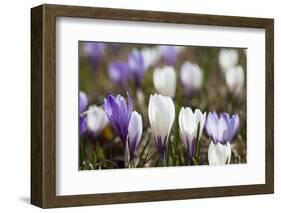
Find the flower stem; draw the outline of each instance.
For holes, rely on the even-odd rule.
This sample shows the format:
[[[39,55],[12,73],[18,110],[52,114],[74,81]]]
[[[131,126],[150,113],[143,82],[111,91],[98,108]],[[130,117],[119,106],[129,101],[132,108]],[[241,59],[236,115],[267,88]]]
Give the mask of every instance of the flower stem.
[[[166,161],[166,157],[165,152],[162,156],[161,154],[160,161],[160,165],[161,167],[165,167],[167,165]]]
[[[199,154],[200,148],[200,141],[199,137],[200,131],[200,124],[199,122],[197,130],[196,143],[196,160],[199,164],[199,156],[200,152]]]

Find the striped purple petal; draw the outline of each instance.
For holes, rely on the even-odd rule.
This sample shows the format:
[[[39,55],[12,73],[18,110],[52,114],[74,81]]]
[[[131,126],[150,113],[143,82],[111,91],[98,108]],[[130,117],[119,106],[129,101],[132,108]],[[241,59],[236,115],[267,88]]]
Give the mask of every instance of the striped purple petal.
[[[80,91],[79,94],[79,112],[82,113],[86,110],[88,103],[88,99],[86,95],[83,91]]]
[[[123,96],[119,95],[116,97],[112,96],[114,95],[109,95],[104,101],[105,111],[108,118],[117,135],[119,136],[125,148],[126,141],[127,139],[129,122],[131,117],[132,111],[132,101],[130,96],[128,93],[128,104],[127,104],[125,99]]]
[[[239,117],[236,113],[230,117],[228,113],[221,113],[219,117],[216,112],[210,112],[207,117],[205,128],[209,137],[211,137],[214,143],[215,144],[219,143],[223,144],[230,143],[233,138],[237,132],[237,131],[239,127]]]

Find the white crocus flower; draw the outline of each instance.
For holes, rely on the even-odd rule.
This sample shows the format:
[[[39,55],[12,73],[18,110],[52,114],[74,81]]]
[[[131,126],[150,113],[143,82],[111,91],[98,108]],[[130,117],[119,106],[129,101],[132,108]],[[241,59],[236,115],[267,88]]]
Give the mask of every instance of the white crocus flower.
[[[230,143],[223,144],[219,143],[215,144],[212,140],[211,142],[208,150],[208,157],[209,165],[221,165],[228,164],[230,163],[231,155],[231,147]]]
[[[143,57],[144,61],[144,65],[145,69],[147,69],[151,66],[155,64],[156,62],[160,60],[161,54],[158,48],[154,47],[152,48],[146,47],[148,48],[143,48],[141,51],[141,53]]]
[[[128,142],[129,160],[133,160],[135,152],[138,147],[141,137],[143,130],[142,118],[140,114],[135,111],[133,111],[131,115],[131,116],[128,128]]]
[[[198,90],[202,87],[203,79],[203,73],[200,67],[196,64],[191,63],[187,61],[181,66],[180,73],[180,79],[187,93],[193,90]]]
[[[238,66],[233,67],[228,70],[225,74],[226,83],[230,91],[235,95],[236,95],[240,94],[243,88],[244,84],[244,72],[242,66],[238,65]]]
[[[175,117],[175,107],[173,102],[171,98],[169,97],[156,94],[152,95],[150,95],[150,97],[148,109],[148,114],[151,127],[152,131],[158,151],[162,161],[165,157],[165,152],[169,136]]]
[[[176,74],[174,68],[169,66],[167,66],[163,68],[156,68],[154,71],[153,76],[153,80],[154,86],[159,94],[166,96],[169,96],[173,98],[175,96],[176,88]]]
[[[196,141],[200,140],[203,130],[205,124],[206,116],[206,111],[203,115],[202,112],[198,109],[196,109],[193,114],[191,107],[190,109],[189,107],[184,108],[182,107],[179,114],[179,121],[180,133],[181,139],[183,143],[188,150],[190,158],[191,157],[195,157]],[[198,136],[199,137],[197,140],[197,132],[199,133]]]
[[[95,105],[93,105],[88,108],[87,117],[87,126],[89,130],[93,132],[96,136],[102,132],[102,131],[108,123],[109,122],[105,112],[103,108]]]
[[[239,58],[238,51],[234,49],[221,49],[219,53],[219,64],[223,72],[227,72],[228,70],[234,66],[236,66],[238,63]]]

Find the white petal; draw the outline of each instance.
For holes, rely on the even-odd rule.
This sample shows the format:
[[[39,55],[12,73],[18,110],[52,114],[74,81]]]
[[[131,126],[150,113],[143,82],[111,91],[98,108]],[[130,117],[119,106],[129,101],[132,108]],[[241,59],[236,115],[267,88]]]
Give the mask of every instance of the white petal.
[[[154,126],[155,122],[155,118],[154,120],[155,114],[155,109],[154,104],[155,106],[154,102],[155,98],[154,96],[156,95],[150,95],[150,97],[148,107],[148,114],[149,120],[151,127],[153,133],[157,135],[159,134],[157,133],[156,132]]]
[[[148,109],[149,119],[152,131],[155,137],[161,137],[163,141],[165,137],[169,136],[170,131],[175,117],[175,108],[172,99],[169,97],[156,94],[150,96],[149,106]]]
[[[175,96],[176,86],[176,76],[175,71],[173,67],[165,66],[167,67],[165,67],[161,69],[160,68],[156,68],[153,73],[153,79],[154,87],[156,88],[157,92],[163,95],[173,97]]]
[[[184,85],[188,86],[192,84],[192,79],[190,69],[191,71],[191,66],[192,66],[190,62],[186,61],[188,62],[183,63],[180,70],[180,77],[181,81]]]
[[[240,66],[233,67],[227,71],[226,76],[226,83],[230,90],[232,92],[236,95],[240,93],[243,88],[244,84],[244,72],[242,66],[238,65]]]
[[[217,155],[216,152],[216,145],[212,142],[214,141],[211,141],[208,149],[208,157],[209,165],[217,165],[219,164],[219,160]]]
[[[104,128],[108,123],[108,119],[105,113],[105,112],[102,107],[99,107],[95,105],[89,107],[87,117],[87,127],[96,134],[99,134]]]
[[[194,113],[195,114],[197,127],[198,129],[198,124],[200,123],[199,138],[200,139],[202,134],[205,123],[206,115],[206,114],[205,112],[203,116],[202,112],[198,109],[196,109]]]
[[[182,107],[179,114],[179,120],[178,118],[179,122],[179,129],[181,140],[185,146],[186,144],[187,146],[186,136],[187,138],[186,132],[184,130],[184,114],[183,116],[184,112],[184,108]]]
[[[129,124],[128,131],[129,142],[136,140],[138,145],[141,138],[142,132],[143,131],[142,118],[140,114],[135,111],[133,111],[131,116]]]
[[[196,117],[194,113],[193,113],[191,108],[187,107],[186,109],[185,107],[184,120],[185,125],[184,126],[184,130],[186,133],[188,137],[189,142],[192,142],[193,139],[196,138],[198,126],[196,119]]]
[[[231,146],[229,142],[226,144],[227,161],[227,164],[229,164],[231,160],[231,155],[232,151],[231,150]]]
[[[223,72],[227,72],[230,68],[238,64],[239,56],[237,50],[233,49],[221,49],[219,55],[219,63],[221,68]]]
[[[228,159],[230,159],[229,153],[229,149],[228,145],[223,145],[219,143],[215,144],[214,144],[212,140],[209,146],[208,153],[208,160],[210,165],[223,165],[227,163],[228,163]]]
[[[145,48],[141,50],[141,53],[144,59],[144,65],[147,70],[148,68],[159,60],[161,55],[159,50],[157,49],[159,48]]]
[[[169,123],[169,133],[171,129],[174,121],[175,119],[175,107],[173,102],[171,98],[170,97],[166,97],[166,99],[168,103],[169,104],[167,104],[169,108],[168,110],[169,114],[169,119],[168,117]]]
[[[198,65],[197,64],[193,64],[188,61],[186,61],[181,67],[180,73],[180,77],[181,81],[185,87],[190,89],[193,90],[197,90],[201,88],[202,87],[203,79],[203,75],[202,71]]]

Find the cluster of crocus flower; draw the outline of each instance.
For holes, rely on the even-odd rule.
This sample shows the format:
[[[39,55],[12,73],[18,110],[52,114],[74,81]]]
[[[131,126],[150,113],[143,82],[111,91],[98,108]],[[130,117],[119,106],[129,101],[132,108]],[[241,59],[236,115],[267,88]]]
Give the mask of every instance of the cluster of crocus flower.
[[[164,63],[162,67],[155,67],[153,73],[153,82],[157,92],[160,94],[174,98],[176,91],[177,78],[176,75],[175,66],[178,60],[178,56],[184,48],[180,46],[162,45],[152,47],[145,47],[141,49],[134,48],[129,52],[126,60],[120,60],[120,59],[112,61],[108,66],[108,74],[110,79],[116,84],[128,91],[128,82],[131,77],[137,89],[136,94],[139,103],[143,104],[143,95],[141,87],[145,72],[152,66],[161,61]],[[198,91],[202,87],[203,79],[203,73],[200,67],[196,64],[187,61],[182,64],[180,71],[180,80],[183,86],[184,93],[189,94],[194,91]]]
[[[126,89],[129,78],[132,77],[134,81],[137,88],[140,88],[141,82],[142,81],[145,70],[145,63],[144,58],[140,51],[136,49],[134,49],[129,53],[127,61],[123,61],[117,60],[110,63],[108,67],[108,73],[111,80],[118,85],[124,87]]]
[[[154,72],[153,73],[153,80],[154,86],[157,92],[162,95],[169,96],[173,98],[175,97],[177,82],[176,72],[173,66],[165,66],[161,68],[155,68]],[[203,81],[203,73],[200,67],[196,64],[191,63],[187,61],[182,64],[180,71],[180,80],[183,86],[183,91],[185,94],[189,94],[194,91],[198,91],[202,87]]]
[[[239,125],[239,117],[236,113],[230,117],[228,113],[222,113],[219,115],[215,112],[210,112],[208,115],[206,123],[206,129],[207,133],[211,138],[211,142],[209,146],[208,155],[209,164],[214,165],[229,164],[231,159],[231,148],[230,144],[238,129]]]
[[[183,47],[177,46],[161,45],[157,47],[147,47],[140,50],[135,48],[129,52],[127,59],[122,61],[120,60],[116,60],[111,62],[108,67],[108,73],[111,80],[118,85],[127,88],[127,83],[130,77],[132,77],[137,88],[140,90],[141,84],[144,74],[148,69],[150,67],[155,64],[162,58],[166,67],[163,68],[164,71],[167,67],[174,69],[173,67],[177,63],[178,56]],[[177,80],[174,77],[171,82],[175,85]],[[195,88],[199,88],[198,83],[195,86]],[[197,74],[196,72],[195,77],[196,79]],[[164,77],[160,79],[166,79]],[[183,83],[187,83],[184,80]],[[193,84],[190,85],[193,87]],[[157,71],[157,67],[155,71]],[[197,72],[197,70],[194,71]]]
[[[214,165],[229,164],[231,157],[231,148],[230,144],[238,129],[239,125],[239,116],[236,114],[230,115],[222,112],[219,116],[216,112],[203,113],[198,109],[193,110],[188,107],[182,107],[178,116],[179,132],[182,143],[186,150],[186,158],[189,165],[199,164],[200,139],[202,135],[204,127],[211,140],[208,151],[208,160],[210,165]],[[86,112],[88,102],[87,97],[84,92],[80,92],[80,130],[80,134],[84,132],[86,127],[92,132],[94,136],[98,136],[109,122],[119,137],[124,151],[124,161],[126,167],[132,167],[135,155],[141,140],[143,129],[142,116],[137,112],[133,110],[132,100],[131,96],[127,93],[127,102],[124,96],[119,95],[115,96],[111,94],[104,99],[104,109],[95,105],[89,106]],[[157,94],[150,95],[148,107],[148,116],[152,133],[157,150],[159,154],[160,165],[165,167],[166,163],[167,154],[166,152],[172,127],[176,116],[175,110],[175,106],[171,97]],[[81,118],[84,118],[82,123]],[[85,120],[85,114],[87,115]]]
[[[225,80],[230,92],[235,96],[239,95],[242,91],[244,84],[245,79],[244,75],[244,71],[242,67],[243,66],[238,65],[239,59],[239,55],[237,50],[233,49],[221,49],[219,53],[219,64],[223,73],[225,76]]]
[[[198,108],[193,112],[191,108],[187,107],[186,108],[182,107],[179,114],[178,121],[181,140],[186,149],[187,159],[190,164],[198,164],[199,159],[200,139],[206,122],[206,128],[207,133],[212,139],[209,146],[208,159],[210,164],[213,165],[225,164],[230,162],[231,154],[231,149],[230,144],[239,127],[239,118],[237,114],[235,114],[230,117],[227,113],[222,113],[219,118],[216,112],[212,112],[208,114],[207,121],[206,120],[206,112],[202,113]],[[165,165],[166,161],[166,150],[168,143],[170,134],[175,118],[175,107],[172,99],[168,96],[164,96],[157,94],[155,94],[150,96],[148,111],[149,120],[157,149],[160,156],[161,165]]]
[[[138,147],[141,137],[143,128],[142,125],[142,118],[140,114],[135,111],[132,111],[132,98],[128,93],[128,104],[124,97],[120,95],[115,96],[111,95],[104,99],[105,111],[108,118],[110,122],[116,133],[119,137],[123,146],[125,160],[125,166],[130,167],[133,160],[135,152]]]
[[[88,106],[88,99],[86,94],[82,91],[80,91],[79,94],[79,135],[83,134],[86,130],[90,132],[90,133],[94,138],[98,137],[103,130],[107,125],[109,123],[106,115],[104,110],[102,106],[92,105],[93,106]]]
[[[174,138],[175,134],[173,129],[173,125],[176,118],[179,126],[177,137],[181,141],[186,153],[186,161],[188,165],[200,164],[200,141],[202,137],[204,129],[209,137],[208,158],[209,165],[218,165],[230,163],[231,157],[231,143],[233,138],[237,132],[239,125],[239,116],[236,114],[230,115],[226,113],[217,114],[216,112],[203,112],[199,109],[193,109],[189,107],[179,106],[175,106],[173,99],[177,100],[176,94],[177,86],[177,71],[179,71],[179,81],[181,84],[180,91],[186,96],[201,89],[203,84],[203,71],[199,65],[186,60],[181,65],[177,60],[182,47],[160,45],[157,47],[147,47],[140,49],[131,49],[125,60],[115,60],[108,64],[108,75],[112,82],[130,92],[128,81],[131,80],[135,83],[135,89],[139,112],[133,111],[133,103],[132,98],[128,92],[126,97],[111,94],[106,97],[102,106],[92,105],[88,106],[88,100],[86,94],[80,90],[79,129],[80,135],[87,131],[96,139],[109,123],[119,138],[124,152],[124,161],[125,167],[134,167],[134,160],[141,142],[143,131],[143,121],[142,116],[147,113],[150,126],[145,130],[149,133],[151,128],[152,134],[155,146],[159,155],[159,161],[161,166],[167,166],[167,148],[170,142],[170,138]],[[239,59],[237,51],[232,49],[221,49],[219,56],[219,63],[224,75],[226,84],[231,92],[235,95],[241,94],[244,84],[244,72],[242,67],[238,63]],[[145,73],[150,68],[153,70],[152,79],[156,93],[150,96],[148,106],[141,88]],[[93,61],[98,60],[104,55],[105,49],[105,45],[89,44],[85,45],[84,52],[91,57]],[[143,114],[138,113],[144,113],[142,109],[148,110]],[[145,105],[141,110],[141,104]],[[179,114],[176,113],[176,107]]]

